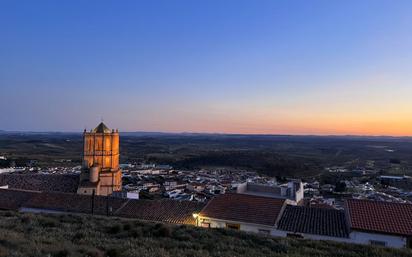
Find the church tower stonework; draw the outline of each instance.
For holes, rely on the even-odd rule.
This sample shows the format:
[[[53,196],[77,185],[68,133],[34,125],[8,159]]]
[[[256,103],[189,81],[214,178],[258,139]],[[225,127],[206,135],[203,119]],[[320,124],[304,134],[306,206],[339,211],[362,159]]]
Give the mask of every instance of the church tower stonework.
[[[122,172],[119,166],[119,134],[117,130],[110,130],[102,121],[97,127],[89,132],[84,131],[83,135],[84,143],[83,156],[82,171],[80,177],[80,182],[77,194],[83,194],[90,195],[94,193],[97,195],[109,195],[116,191],[121,191],[122,187]]]

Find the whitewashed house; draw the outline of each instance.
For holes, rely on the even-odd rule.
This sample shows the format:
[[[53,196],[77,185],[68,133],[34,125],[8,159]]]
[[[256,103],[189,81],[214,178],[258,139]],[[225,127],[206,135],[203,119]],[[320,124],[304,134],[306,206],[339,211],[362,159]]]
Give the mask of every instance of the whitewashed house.
[[[341,210],[309,207],[288,205],[284,210],[277,225],[277,236],[292,237],[297,238],[317,240],[326,240],[344,242],[350,242],[349,232],[349,228],[345,214],[345,212]]]
[[[209,201],[199,214],[197,218],[197,225],[202,227],[211,228],[224,228],[240,230],[244,231],[272,235],[276,235],[276,224],[283,209],[286,205],[286,200],[260,196],[241,194],[227,193],[216,197]]]
[[[352,242],[355,243],[375,245],[397,248],[402,248],[407,247],[412,248],[412,204],[395,203],[376,201],[351,199],[346,201],[345,210],[346,208],[349,223],[351,230],[350,237]]]
[[[304,192],[303,183],[299,180],[292,180],[287,183],[280,185],[269,185],[246,182],[237,186],[237,194],[245,194],[270,197],[277,198],[288,199],[290,204],[298,204],[304,197]]]

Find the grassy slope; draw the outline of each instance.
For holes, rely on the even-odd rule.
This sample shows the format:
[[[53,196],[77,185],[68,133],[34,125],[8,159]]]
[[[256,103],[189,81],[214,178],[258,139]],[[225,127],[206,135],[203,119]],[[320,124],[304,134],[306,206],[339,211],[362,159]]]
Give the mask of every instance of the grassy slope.
[[[355,245],[350,245],[328,242],[321,242],[280,238],[269,238],[227,230],[209,230],[184,226],[174,226],[111,218],[95,217],[80,215],[44,215],[22,214],[11,212],[0,212],[0,256],[151,256],[289,256],[332,256],[336,257],[379,256],[412,256],[412,252],[407,250],[400,251],[396,250]]]

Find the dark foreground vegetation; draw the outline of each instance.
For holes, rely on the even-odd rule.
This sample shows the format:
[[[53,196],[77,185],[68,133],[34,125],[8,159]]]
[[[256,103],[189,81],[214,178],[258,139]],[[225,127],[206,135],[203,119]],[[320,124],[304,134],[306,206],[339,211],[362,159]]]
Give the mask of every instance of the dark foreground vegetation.
[[[243,256],[247,257],[270,256],[301,257],[305,256],[366,257],[374,257],[397,256],[401,257],[412,256],[412,252],[408,250],[397,250],[384,248],[326,242],[279,238],[271,238],[228,230],[209,230],[186,226],[175,226],[163,224],[147,223],[138,221],[80,215],[53,215],[25,214],[10,212],[0,212],[0,256],[54,256],[58,257],[73,256],[108,256],[112,257],[125,256],[174,256],[178,257],[189,256]]]

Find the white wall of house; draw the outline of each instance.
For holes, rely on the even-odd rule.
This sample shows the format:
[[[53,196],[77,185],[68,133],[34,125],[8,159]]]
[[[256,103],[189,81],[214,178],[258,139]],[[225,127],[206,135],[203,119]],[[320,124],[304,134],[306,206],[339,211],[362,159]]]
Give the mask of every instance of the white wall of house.
[[[272,234],[270,235],[281,237],[287,237],[288,234],[296,234],[302,236],[302,238],[307,239],[315,240],[334,241],[341,242],[352,243],[351,239],[349,238],[335,237],[319,235],[303,233],[294,233],[289,231],[279,230],[273,230]]]
[[[275,226],[268,226],[242,222],[225,220],[210,218],[204,217],[200,217],[199,220],[198,226],[202,226],[202,222],[210,224],[210,228],[226,228],[226,224],[239,224],[240,226],[239,228],[241,231],[257,233],[262,233],[262,231],[270,231],[269,234],[275,237],[287,237],[287,235],[292,233],[292,232],[280,230],[275,228]],[[336,241],[340,242],[353,243],[352,238],[345,238],[317,235],[301,233],[296,233],[300,235],[305,239],[318,240]]]
[[[297,233],[305,239],[318,240],[334,241],[338,242],[349,243],[364,244],[369,245],[374,242],[384,242],[386,247],[401,248],[406,247],[407,243],[407,238],[401,236],[380,234],[363,232],[355,231],[351,231],[349,238],[334,237],[328,236],[310,234],[302,233]],[[227,224],[239,224],[239,229],[242,231],[256,233],[262,233],[268,231],[271,236],[280,237],[287,237],[288,234],[292,234],[292,232],[280,230],[276,229],[275,226],[269,226],[249,223],[234,221],[217,219],[205,217],[199,217],[199,221],[198,226],[202,226],[202,223],[206,223],[210,224],[210,228],[226,228]]]
[[[405,237],[393,235],[389,235],[372,233],[356,231],[351,231],[350,236],[352,243],[367,244],[371,244],[371,241],[385,242],[385,243],[387,247],[400,248],[406,247],[407,243],[407,238]]]
[[[305,239],[317,240],[321,240],[334,241],[339,242],[352,243],[351,239],[349,238],[337,237],[325,236],[321,235],[305,234],[301,234],[303,235]]]
[[[23,207],[19,209],[20,212],[37,213],[43,213],[60,214],[65,213],[67,212],[52,210],[48,209],[32,208]]]
[[[202,224],[210,224],[210,228],[226,228],[227,223],[228,224],[239,224],[239,230],[247,232],[259,233],[263,233],[263,231],[268,231],[271,236],[274,229],[275,231],[275,227],[273,226],[262,225],[249,223],[234,221],[217,219],[205,217],[200,217],[199,219],[198,226],[202,226]]]

